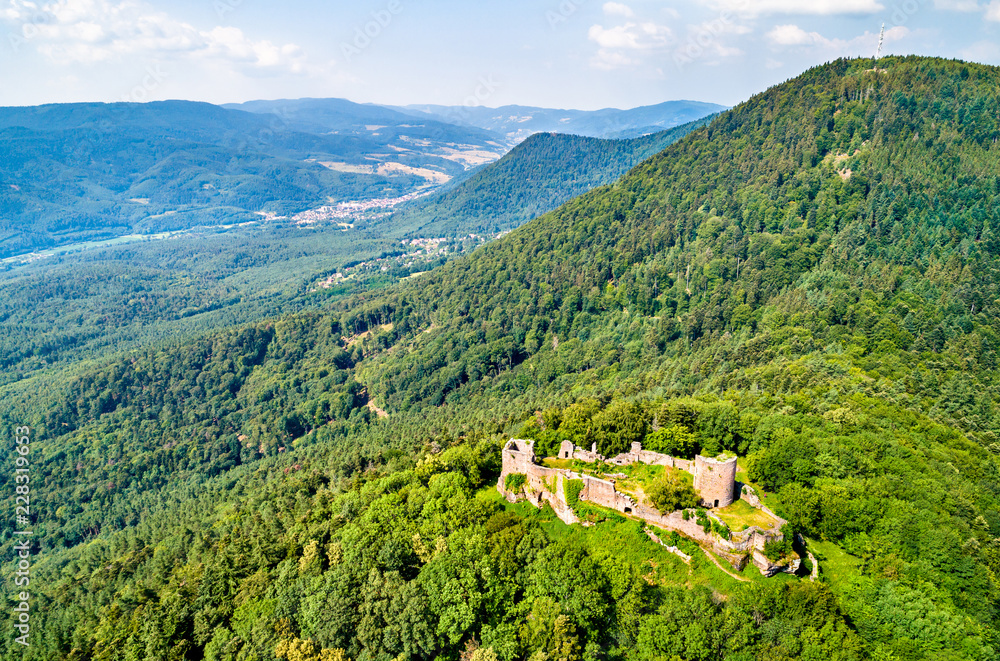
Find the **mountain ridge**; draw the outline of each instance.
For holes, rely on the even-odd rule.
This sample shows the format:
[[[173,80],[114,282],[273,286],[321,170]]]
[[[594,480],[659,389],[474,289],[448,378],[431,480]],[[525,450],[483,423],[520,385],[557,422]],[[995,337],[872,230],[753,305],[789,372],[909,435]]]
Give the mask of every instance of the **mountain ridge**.
[[[511,229],[556,207],[575,196],[599,186],[610,184],[639,163],[708,121],[703,119],[672,129],[637,138],[612,140],[551,133],[537,133],[522,142],[500,160],[487,166],[456,186],[405,205],[387,221],[395,232],[441,236],[463,236],[469,233],[490,234]]]
[[[703,102],[679,100],[625,110],[610,108],[590,111],[554,109],[514,105],[491,108],[480,106],[442,106],[432,105],[388,106],[395,109],[450,119],[459,123],[481,127],[507,136],[510,140],[519,141],[536,132],[555,132],[601,138],[622,137],[637,137],[633,135],[622,135],[636,130],[669,129],[724,110],[725,106]]]

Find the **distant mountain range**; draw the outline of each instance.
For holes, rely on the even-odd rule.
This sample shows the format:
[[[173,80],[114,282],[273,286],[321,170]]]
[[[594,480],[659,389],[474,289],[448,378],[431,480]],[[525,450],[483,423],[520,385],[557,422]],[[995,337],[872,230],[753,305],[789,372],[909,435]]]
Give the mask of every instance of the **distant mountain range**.
[[[514,131],[509,109],[469,109],[470,122],[443,108],[439,114],[331,99],[255,101],[224,106],[185,101],[104,104],[90,103],[0,108],[0,258],[40,249],[120,236],[258,220],[264,215],[282,216],[338,202],[400,197],[459,182],[477,167],[499,159],[528,132],[553,130],[556,126],[573,133],[639,132],[713,110],[717,106],[679,102],[630,111],[579,112],[523,108],[521,127]],[[565,156],[553,155],[560,167],[573,165]],[[509,120],[479,121],[499,113]],[[566,190],[580,193],[579,185]]]
[[[510,105],[497,108],[430,105],[412,105],[395,108],[401,111],[463,125],[482,128],[503,135],[509,140],[518,142],[537,132],[553,132],[604,138],[623,138],[636,137],[679,126],[726,109],[719,104],[680,100],[626,110],[609,108],[593,111],[548,109],[537,107]]]

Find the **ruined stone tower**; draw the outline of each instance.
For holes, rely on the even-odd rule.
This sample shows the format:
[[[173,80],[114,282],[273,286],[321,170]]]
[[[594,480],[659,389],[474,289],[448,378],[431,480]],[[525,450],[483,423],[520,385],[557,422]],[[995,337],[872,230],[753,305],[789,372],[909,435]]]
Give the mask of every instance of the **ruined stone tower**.
[[[707,507],[724,507],[733,503],[735,496],[735,482],[737,467],[737,460],[735,456],[723,460],[708,458],[699,455],[695,457],[694,484],[694,489],[699,492],[703,504]]]

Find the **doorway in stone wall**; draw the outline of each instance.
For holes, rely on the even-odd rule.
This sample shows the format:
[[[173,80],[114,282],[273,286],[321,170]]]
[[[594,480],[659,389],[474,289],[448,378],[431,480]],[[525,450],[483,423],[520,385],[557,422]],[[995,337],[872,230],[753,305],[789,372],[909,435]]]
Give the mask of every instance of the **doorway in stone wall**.
[[[714,502],[714,507],[718,507],[719,505],[719,501],[717,498]]]

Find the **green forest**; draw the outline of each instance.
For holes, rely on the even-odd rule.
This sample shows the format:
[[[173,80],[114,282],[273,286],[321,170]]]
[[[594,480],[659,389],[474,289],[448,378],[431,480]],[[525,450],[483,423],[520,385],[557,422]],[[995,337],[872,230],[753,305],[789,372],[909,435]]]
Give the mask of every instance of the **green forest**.
[[[384,161],[436,171],[446,179],[465,176],[467,166],[443,156],[460,144],[499,157],[505,150],[489,132],[416,118],[384,108],[341,102],[342,111],[319,126],[301,124],[294,112],[283,118],[195,102],[167,101],[163,102],[57,104],[35,107],[0,107],[0,258],[94,239],[260,221],[260,212],[289,215],[332,202],[398,197],[428,188],[428,180],[407,170],[378,174],[371,167]],[[366,123],[390,124],[393,130],[380,133],[363,130]],[[336,171],[323,163],[363,166],[358,171]]]
[[[0,636],[2,659],[382,661],[437,658],[461,661],[1000,660],[1000,394],[996,368],[1000,323],[1000,179],[995,173],[1000,139],[1000,68],[918,57],[834,61],[751,98],[642,163],[616,182],[584,194],[463,257],[390,286],[336,293],[311,305],[190,331],[176,341],[28,370],[0,384],[0,426],[30,426],[35,542],[31,648]],[[739,479],[752,485],[816,556],[820,578],[727,573],[685,539],[690,566],[649,539],[637,522],[615,514],[590,527],[563,525],[550,510],[505,501],[496,490],[502,444],[512,436],[533,438],[545,449],[567,439],[613,452],[635,439],[678,456],[727,451],[739,456]],[[0,536],[5,597],[12,602],[13,535]],[[0,472],[5,508],[14,511],[13,472]],[[172,311],[215,296],[209,288],[191,299],[156,303]],[[13,466],[12,443],[2,459]]]
[[[595,187],[612,183],[633,167],[681,138],[692,130],[708,123],[711,118],[704,118],[667,130],[636,138],[613,140],[549,133],[537,133],[528,138],[500,160],[485,167],[454,187],[415,202],[393,216],[389,222],[392,231],[435,236],[462,236],[469,233],[493,233],[512,229]]]

